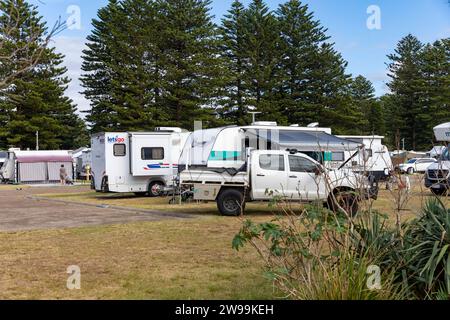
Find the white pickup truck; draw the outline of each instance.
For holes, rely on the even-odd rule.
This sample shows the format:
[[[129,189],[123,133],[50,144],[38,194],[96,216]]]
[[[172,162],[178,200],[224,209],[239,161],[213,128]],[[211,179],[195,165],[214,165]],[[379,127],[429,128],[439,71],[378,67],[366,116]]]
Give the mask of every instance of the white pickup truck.
[[[352,215],[358,211],[358,202],[364,197],[376,198],[377,188],[368,182],[367,178],[348,169],[329,170],[305,154],[285,151],[277,151],[247,150],[247,162],[241,170],[232,169],[194,168],[187,168],[180,173],[180,186],[184,189],[188,189],[192,191],[195,200],[216,201],[219,210],[222,215],[232,216],[243,213],[246,201],[269,201],[275,196],[279,196],[290,201],[309,202],[321,201],[337,208],[336,204]]]

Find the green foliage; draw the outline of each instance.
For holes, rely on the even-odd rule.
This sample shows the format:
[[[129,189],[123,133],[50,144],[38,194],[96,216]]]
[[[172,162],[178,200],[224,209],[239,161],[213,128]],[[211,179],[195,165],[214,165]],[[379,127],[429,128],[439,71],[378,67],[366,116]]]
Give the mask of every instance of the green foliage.
[[[445,295],[448,300],[450,297],[450,209],[445,206],[439,199],[434,198],[426,203],[422,211],[421,217],[413,221],[409,226],[405,235],[405,240],[404,257],[405,265],[402,271],[406,273],[410,290],[415,297],[422,299],[426,298],[430,299],[434,299]]]
[[[399,229],[393,229],[387,225],[387,216],[372,211],[360,214],[350,222],[344,217],[316,206],[308,207],[298,214],[294,213],[287,203],[278,202],[282,215],[276,217],[269,223],[256,224],[249,220],[245,221],[242,228],[232,241],[233,249],[239,250],[249,242],[266,262],[266,273],[279,289],[292,298],[301,299],[448,299],[450,294],[450,210],[437,198],[432,198],[423,206],[421,217],[403,224]],[[369,266],[378,266],[381,271],[381,287],[377,290],[369,290],[367,284]]]
[[[46,37],[46,26],[39,15],[36,8],[21,0],[2,0],[0,4],[0,35],[7,38],[7,49],[24,54],[21,50],[16,49],[27,45],[29,50],[35,53],[26,53],[34,56],[39,55],[39,61],[33,68],[16,76],[11,85],[0,92],[0,148],[12,146],[24,149],[29,148],[34,149],[36,142],[36,131],[40,131],[40,149],[70,149],[86,145],[88,141],[84,124],[76,114],[76,108],[71,100],[66,97],[64,93],[70,80],[65,76],[66,68],[61,66],[64,56],[55,52],[55,48],[49,48],[44,45]],[[17,31],[11,34],[5,34],[5,21],[11,21],[18,26]],[[13,68],[20,68],[23,57],[17,54],[12,61]]]
[[[383,218],[376,214],[370,222],[361,218],[353,224],[349,224],[344,216],[335,214],[318,206],[307,207],[300,214],[296,215],[282,205],[285,214],[277,217],[272,222],[256,224],[249,220],[245,221],[241,230],[234,238],[232,244],[234,249],[239,250],[247,243],[251,243],[258,251],[266,263],[266,276],[275,283],[278,288],[290,298],[299,299],[329,300],[344,299],[366,300],[371,299],[397,299],[402,297],[401,286],[395,283],[395,269],[383,265],[381,284],[381,289],[375,290],[371,289],[367,286],[368,266],[380,264],[382,256],[377,252],[381,249],[386,253],[391,247],[393,233],[388,232],[383,222]]]
[[[450,121],[450,48],[449,38],[434,43],[424,45],[415,36],[409,35],[399,41],[394,53],[389,55],[390,62],[388,66],[389,76],[391,80],[388,84],[391,94],[382,99],[386,115],[387,130],[391,145],[397,147],[399,140],[405,138],[405,147],[409,150],[427,150],[432,146],[433,138],[432,128],[443,122]]]

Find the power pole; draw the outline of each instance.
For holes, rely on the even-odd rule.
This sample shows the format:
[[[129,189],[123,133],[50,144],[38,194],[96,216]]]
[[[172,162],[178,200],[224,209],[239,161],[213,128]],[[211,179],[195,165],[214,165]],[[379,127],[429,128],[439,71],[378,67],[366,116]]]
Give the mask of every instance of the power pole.
[[[402,141],[403,149],[401,150],[405,150],[405,138],[403,138]]]
[[[39,131],[36,131],[36,151],[39,151]]]

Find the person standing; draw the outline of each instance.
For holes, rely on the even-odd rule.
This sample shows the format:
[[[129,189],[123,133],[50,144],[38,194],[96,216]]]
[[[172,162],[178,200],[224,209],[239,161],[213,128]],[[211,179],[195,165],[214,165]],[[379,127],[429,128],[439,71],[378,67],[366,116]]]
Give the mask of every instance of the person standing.
[[[61,164],[60,171],[60,179],[61,185],[65,185],[66,181],[67,173],[66,169],[63,164],[62,166]]]

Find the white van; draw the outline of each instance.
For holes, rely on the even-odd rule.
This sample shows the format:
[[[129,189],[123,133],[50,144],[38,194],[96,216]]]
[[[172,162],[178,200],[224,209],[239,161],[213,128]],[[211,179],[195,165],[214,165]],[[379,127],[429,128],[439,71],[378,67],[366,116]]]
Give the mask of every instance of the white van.
[[[158,128],[153,132],[113,132],[94,134],[91,138],[92,188],[100,192],[134,193],[140,195],[159,196],[164,187],[173,186],[173,182],[178,170],[178,160],[189,133],[181,128]]]

